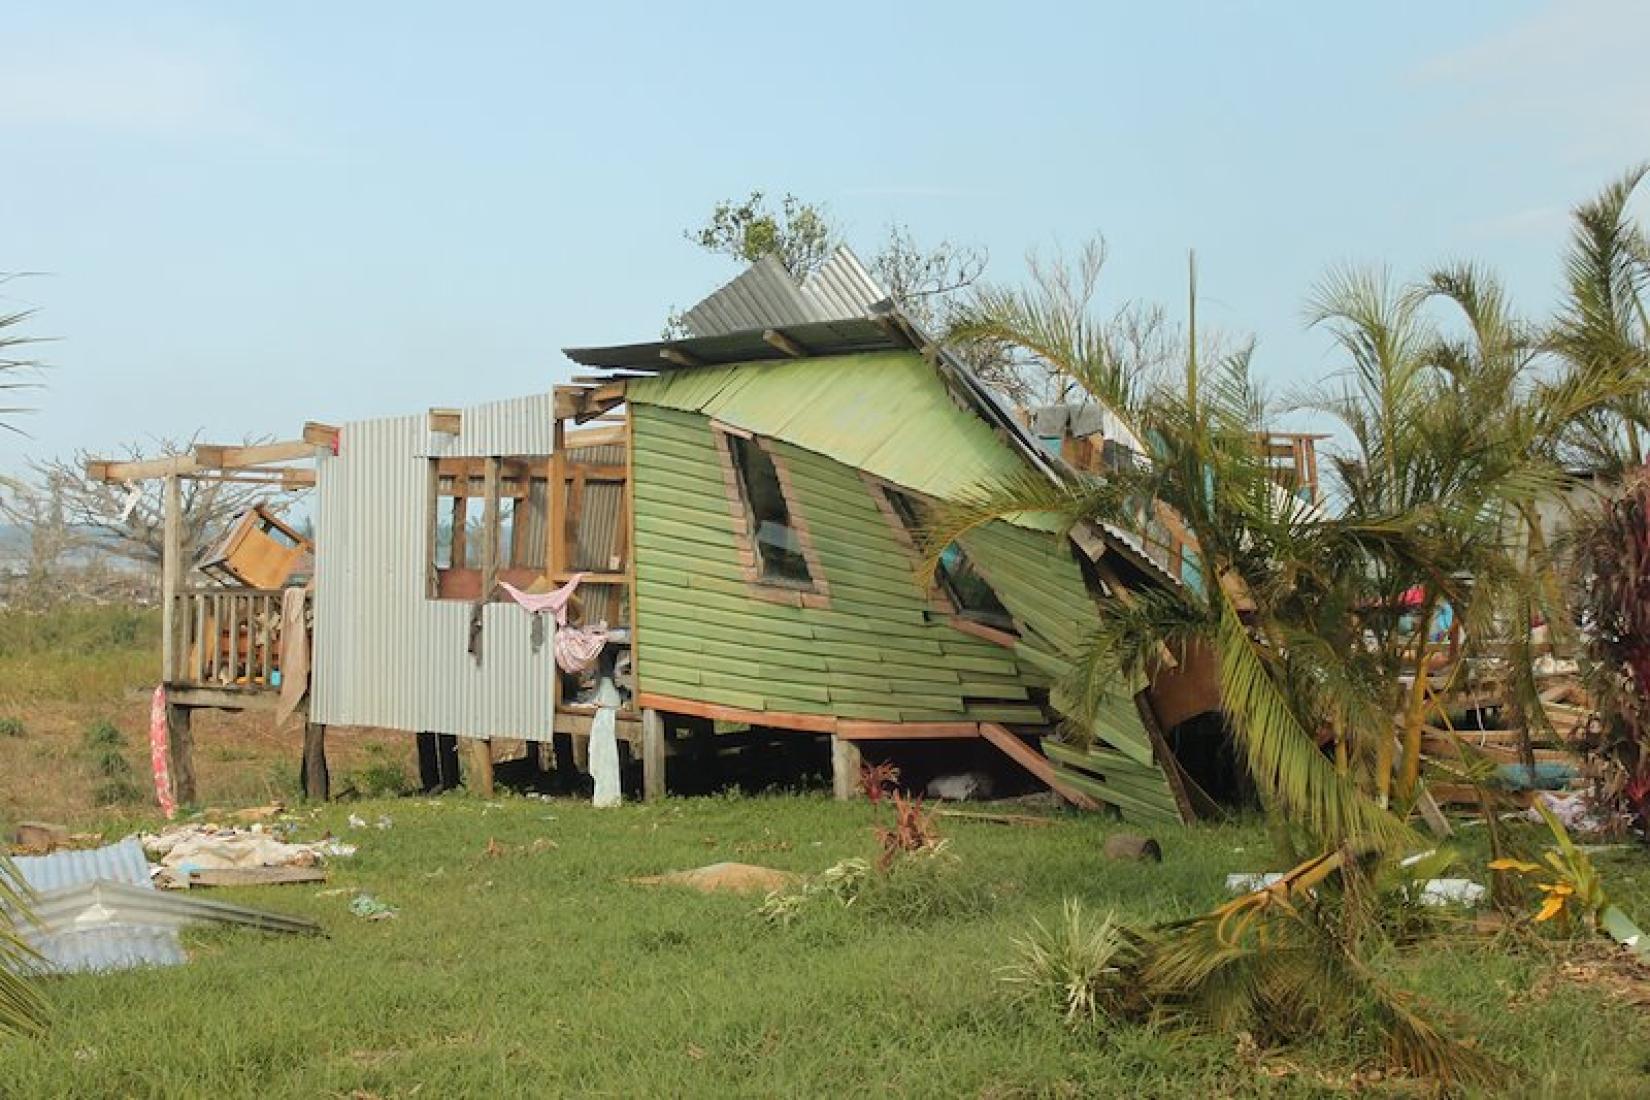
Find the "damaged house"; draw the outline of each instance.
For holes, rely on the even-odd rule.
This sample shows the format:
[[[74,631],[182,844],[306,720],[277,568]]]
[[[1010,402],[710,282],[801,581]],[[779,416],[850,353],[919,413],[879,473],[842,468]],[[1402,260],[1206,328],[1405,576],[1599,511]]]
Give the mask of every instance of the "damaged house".
[[[172,557],[166,564],[166,685],[174,754],[186,749],[192,708],[270,706],[303,695],[310,790],[323,792],[325,727],[370,726],[426,735],[437,773],[452,766],[446,737],[469,740],[482,784],[490,783],[495,741],[545,747],[557,770],[595,768],[612,739],[626,746],[647,796],[690,787],[689,773],[733,744],[828,764],[839,796],[854,791],[863,756],[940,772],[981,758],[1009,762],[1081,807],[1111,806],[1133,821],[1188,820],[1195,795],[1162,733],[1214,707],[1211,681],[1183,669],[1156,686],[1118,683],[1080,750],[1052,736],[1071,718],[1056,686],[1094,624],[1094,601],[1180,581],[1136,537],[1113,529],[1057,533],[1032,516],[975,529],[944,551],[933,583],[919,581],[918,534],[930,509],[984,482],[1032,470],[1055,479],[1068,467],[946,350],[929,342],[881,293],[846,249],[800,285],[769,258],[685,314],[686,338],[567,352],[590,373],[550,393],[468,408],[305,429],[304,440],[271,448],[202,448],[181,461],[94,464],[90,474],[110,480],[164,476],[173,502],[179,477],[256,477],[314,489],[314,575],[305,588],[249,582],[230,559],[203,573]]]

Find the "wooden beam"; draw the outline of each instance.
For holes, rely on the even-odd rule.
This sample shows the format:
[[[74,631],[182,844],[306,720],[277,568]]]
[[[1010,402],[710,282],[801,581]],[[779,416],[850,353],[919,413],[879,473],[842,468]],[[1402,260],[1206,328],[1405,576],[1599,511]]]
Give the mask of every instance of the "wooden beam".
[[[305,423],[300,436],[306,443],[336,451],[338,447],[340,429],[336,426],[323,423],[310,421]]]
[[[765,343],[791,357],[796,358],[806,357],[809,353],[804,347],[782,331],[770,328],[764,331],[762,337]]]
[[[637,698],[639,706],[669,713],[743,723],[750,725],[815,733],[835,733],[838,723],[835,717],[827,715],[810,715],[776,711],[756,711],[640,691]]]
[[[972,739],[980,736],[979,724],[972,722],[919,722],[903,723],[838,719],[835,733],[838,738],[851,741],[886,740]]]
[[[852,800],[861,789],[860,772],[863,762],[860,751],[853,742],[840,736],[833,735],[831,739],[833,797],[839,801]]]
[[[471,765],[471,773],[468,787],[471,793],[481,798],[491,798],[494,794],[494,770],[492,754],[492,743],[490,739],[470,739]]]
[[[567,433],[565,437],[565,448],[572,449],[611,445],[624,443],[626,438],[626,428],[622,423],[614,426],[579,430]]]
[[[428,410],[428,427],[430,431],[443,434],[454,435],[460,434],[462,423],[462,414],[460,409],[433,407]]]
[[[666,797],[666,769],[665,734],[663,719],[656,709],[647,708],[642,711],[642,755],[644,800],[653,801]]]
[[[322,802],[328,801],[330,792],[330,778],[325,752],[326,725],[306,721],[304,746],[301,771],[301,779],[305,799]]]
[[[240,469],[298,460],[311,459],[315,456],[316,445],[300,440],[245,446],[201,445],[194,448],[197,467],[214,467],[226,469]],[[201,460],[203,451],[215,459],[210,462]]]
[[[700,360],[685,351],[675,347],[665,347],[660,350],[659,355],[661,359],[681,367],[697,367],[703,365]]]
[[[1005,727],[994,723],[980,723],[980,734],[1013,760],[1046,784],[1062,798],[1081,809],[1094,811],[1100,808],[1099,802],[1061,780],[1048,760]]]

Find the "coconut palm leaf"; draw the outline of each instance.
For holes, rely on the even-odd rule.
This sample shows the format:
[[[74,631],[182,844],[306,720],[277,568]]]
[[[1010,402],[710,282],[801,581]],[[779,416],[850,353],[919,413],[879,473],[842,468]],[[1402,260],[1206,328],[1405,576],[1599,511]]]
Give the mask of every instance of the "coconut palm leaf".
[[[19,923],[29,920],[28,891],[14,865],[4,854],[0,852],[0,1033],[36,1035],[45,1029],[47,1007],[34,979],[42,961],[19,934]]]

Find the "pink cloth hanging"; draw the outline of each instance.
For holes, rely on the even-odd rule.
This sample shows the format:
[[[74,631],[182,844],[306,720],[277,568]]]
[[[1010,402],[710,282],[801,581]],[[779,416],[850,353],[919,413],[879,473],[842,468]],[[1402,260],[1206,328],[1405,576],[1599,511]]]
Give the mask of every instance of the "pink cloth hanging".
[[[158,685],[152,697],[150,723],[151,762],[157,799],[167,819],[174,819],[177,810],[169,772],[169,734],[167,722],[167,705],[164,685]]]
[[[554,657],[558,666],[565,672],[576,673],[591,667],[605,646],[607,638],[606,624],[576,628],[567,626],[567,606],[585,574],[579,573],[553,592],[540,594],[527,593],[504,581],[498,583],[516,603],[533,614],[553,612],[557,626],[553,643]]]
[[[567,606],[578,586],[586,574],[578,573],[554,592],[539,594],[528,593],[504,581],[498,583],[516,603],[532,613],[553,612],[558,626],[565,625],[567,618]]]

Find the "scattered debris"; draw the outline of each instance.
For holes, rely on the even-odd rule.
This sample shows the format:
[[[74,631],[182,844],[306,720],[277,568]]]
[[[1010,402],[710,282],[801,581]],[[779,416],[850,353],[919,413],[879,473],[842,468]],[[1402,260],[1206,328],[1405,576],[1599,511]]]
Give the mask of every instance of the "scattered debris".
[[[1015,826],[1034,827],[1050,827],[1060,823],[1057,818],[1019,814],[988,812],[978,812],[941,809],[935,811],[935,816],[951,819],[968,820]]]
[[[13,836],[14,851],[20,854],[43,854],[69,846],[70,835],[66,826],[42,822],[22,822],[17,826]]]
[[[134,837],[103,848],[16,859],[17,871],[35,894],[31,907],[36,921],[20,921],[19,929],[27,943],[41,955],[50,971],[60,973],[116,971],[135,967],[179,965],[187,960],[177,934],[180,927],[206,923],[241,925],[273,932],[320,933],[320,925],[307,919],[160,892],[151,882],[144,850]]]
[[[1162,862],[1163,857],[1161,847],[1155,839],[1135,834],[1119,833],[1106,838],[1103,847],[1103,853],[1106,858],[1119,861],[1152,862]]]
[[[348,818],[348,823],[351,828],[360,829],[368,828],[369,823],[358,814],[351,813]],[[387,830],[393,827],[393,820],[387,815],[381,815],[372,826],[380,830]]]
[[[660,885],[683,886],[705,893],[723,892],[742,893],[767,893],[784,889],[800,881],[801,877],[795,873],[762,866],[733,862],[722,862],[689,870],[629,879],[630,883],[637,885]]]
[[[188,873],[187,885],[191,887],[225,887],[317,883],[327,881],[327,873],[320,868],[308,867],[256,867],[195,870]]]
[[[371,921],[379,921],[392,919],[398,916],[399,911],[398,907],[388,904],[365,892],[354,895],[349,904],[350,912],[357,917]]]
[[[145,834],[140,838],[143,848],[158,860],[161,866],[155,877],[158,886],[183,889],[191,884],[191,876],[199,871],[268,868],[315,868],[326,858],[353,856],[355,848],[330,839],[309,843],[294,843],[282,840],[258,824],[247,828],[223,827],[211,824],[189,824],[172,827],[159,834]]]

